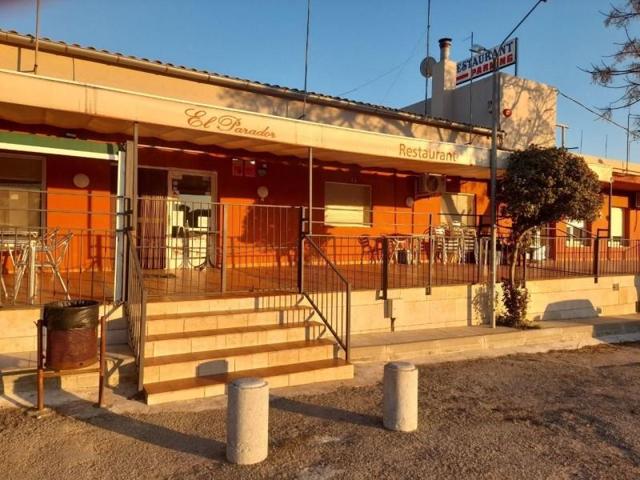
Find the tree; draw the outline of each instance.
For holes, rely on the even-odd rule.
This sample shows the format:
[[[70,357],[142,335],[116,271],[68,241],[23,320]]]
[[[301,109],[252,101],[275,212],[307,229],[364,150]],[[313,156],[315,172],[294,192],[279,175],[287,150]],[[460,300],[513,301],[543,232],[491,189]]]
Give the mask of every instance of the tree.
[[[608,13],[604,13],[605,17],[604,23],[606,27],[612,27],[623,31],[625,35],[625,40],[617,44],[617,50],[608,61],[603,61],[598,65],[593,64],[587,71],[591,74],[593,81],[600,85],[616,89],[621,91],[621,95],[604,110],[610,115],[612,110],[630,107],[640,101],[640,39],[630,33],[631,24],[640,19],[640,0],[626,0],[619,6],[612,5]]]
[[[506,307],[512,323],[518,323],[523,320],[522,305],[526,308],[526,290],[520,290],[516,277],[516,267],[519,254],[526,245],[531,232],[541,226],[558,222],[565,219],[592,221],[596,218],[602,205],[602,199],[598,177],[588,166],[584,159],[561,148],[541,148],[534,145],[524,150],[512,153],[509,158],[509,163],[500,187],[501,214],[511,220],[511,233],[508,240],[510,267],[508,281],[503,284]],[[510,304],[514,310],[510,311]]]

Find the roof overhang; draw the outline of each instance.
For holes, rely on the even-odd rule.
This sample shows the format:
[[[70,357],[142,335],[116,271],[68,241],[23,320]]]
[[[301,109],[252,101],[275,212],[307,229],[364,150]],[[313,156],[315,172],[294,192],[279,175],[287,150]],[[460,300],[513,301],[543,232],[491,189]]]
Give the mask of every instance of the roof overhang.
[[[44,125],[66,129],[83,129],[102,134],[117,134],[132,135],[134,122],[138,124],[140,136],[160,139],[167,142],[185,142],[196,145],[220,147],[306,158],[312,147],[314,159],[372,167],[393,169],[404,171],[437,173],[475,178],[489,178],[490,149],[472,146],[432,141],[406,136],[386,134],[202,104],[107,87],[81,83],[0,69],[0,119],[21,124]],[[504,168],[508,152],[499,151],[498,168]]]

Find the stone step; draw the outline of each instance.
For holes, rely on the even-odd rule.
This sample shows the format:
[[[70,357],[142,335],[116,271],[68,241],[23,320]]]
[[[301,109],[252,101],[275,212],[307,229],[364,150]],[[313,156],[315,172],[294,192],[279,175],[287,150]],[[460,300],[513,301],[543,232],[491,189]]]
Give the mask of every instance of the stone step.
[[[0,361],[0,395],[19,395],[23,393],[33,393],[36,389],[36,352],[16,352],[2,355]],[[135,360],[127,346],[109,347],[107,354],[107,385],[111,387],[117,386],[123,382],[135,382],[137,375]],[[97,388],[99,379],[97,373],[85,373],[86,371],[99,367],[97,363],[59,377],[45,378],[45,391],[56,390],[63,390],[71,392]]]
[[[254,325],[246,327],[240,327],[168,333],[147,336],[145,343],[145,357],[154,357],[184,353],[191,353],[205,351],[272,344],[317,339],[324,333],[325,329],[321,323],[310,321],[312,322],[298,322],[281,325]]]
[[[306,306],[293,306],[289,307],[276,307],[252,308],[223,311],[197,311],[185,313],[177,313],[148,316],[146,324],[147,335],[151,335],[219,329],[225,328],[248,327],[258,325],[282,325],[290,323],[297,323],[309,320],[313,317],[313,310]]]
[[[301,385],[320,382],[351,379],[354,375],[354,366],[341,359],[328,359],[318,361],[299,363],[266,368],[261,368],[223,374],[202,376],[186,379],[166,381],[146,384],[144,388],[147,404],[151,405],[174,401],[195,399],[216,396],[225,394],[226,385],[238,378],[247,377],[257,377],[265,379],[271,389],[275,388]]]
[[[307,304],[301,294],[277,292],[273,293],[251,294],[231,294],[215,297],[207,297],[185,300],[179,297],[150,300],[147,304],[147,315],[158,315],[201,312],[215,312],[235,310],[276,308],[287,308]]]
[[[144,384],[179,379],[185,379],[207,375],[211,375],[306,362],[330,359],[334,358],[334,343],[326,339],[319,339],[246,347],[215,350],[144,358]]]

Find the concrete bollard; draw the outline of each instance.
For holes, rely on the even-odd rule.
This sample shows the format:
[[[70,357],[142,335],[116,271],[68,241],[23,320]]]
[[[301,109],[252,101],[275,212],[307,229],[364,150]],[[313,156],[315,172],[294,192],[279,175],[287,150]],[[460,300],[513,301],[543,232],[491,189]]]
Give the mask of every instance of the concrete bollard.
[[[229,462],[244,465],[254,464],[266,460],[268,453],[268,428],[269,394],[268,382],[259,378],[241,378],[231,383],[228,387],[227,432],[227,442],[226,455]]]
[[[414,431],[418,428],[418,370],[413,364],[406,362],[392,362],[386,364],[384,368],[384,375],[383,422],[384,427],[390,430],[407,432]]]

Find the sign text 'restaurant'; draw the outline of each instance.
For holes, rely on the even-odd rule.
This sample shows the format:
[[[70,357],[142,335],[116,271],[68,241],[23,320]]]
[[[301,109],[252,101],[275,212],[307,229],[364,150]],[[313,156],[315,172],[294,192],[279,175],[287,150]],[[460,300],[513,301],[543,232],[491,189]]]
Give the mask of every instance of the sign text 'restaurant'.
[[[449,162],[458,162],[458,152],[447,152],[421,147],[410,147],[400,142],[399,149],[399,155],[403,157],[416,159]]]
[[[508,41],[497,51],[498,47],[483,51],[467,59],[457,63],[456,84],[460,84],[470,80],[487,74],[493,71],[493,61],[494,55],[498,54],[498,65],[499,69],[509,66],[517,62],[517,38]]]

